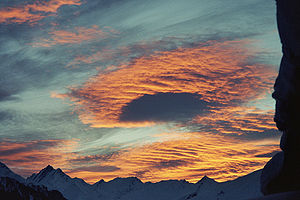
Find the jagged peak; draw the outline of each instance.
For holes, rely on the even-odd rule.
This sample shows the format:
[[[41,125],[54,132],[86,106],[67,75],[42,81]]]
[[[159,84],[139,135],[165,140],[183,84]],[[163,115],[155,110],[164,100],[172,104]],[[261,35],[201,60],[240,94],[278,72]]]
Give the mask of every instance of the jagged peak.
[[[102,179],[97,182],[92,185],[95,185],[98,184],[96,185],[104,183],[105,181]]]
[[[48,165],[48,166],[42,169],[41,171],[45,171],[50,172],[48,171],[53,171],[55,169],[50,165]]]
[[[99,181],[94,183],[94,184],[91,185],[94,187],[100,187],[103,183],[107,183],[102,179],[100,180]]]
[[[59,168],[55,169],[50,165],[49,165],[43,169],[38,173],[40,174],[41,173],[46,174],[51,173],[51,172],[56,174],[60,174],[67,175]]]
[[[55,169],[50,165],[48,165],[48,166],[42,169],[39,173],[35,174],[36,173],[32,174],[29,178],[28,176],[29,183],[31,181],[38,182],[42,181],[45,177],[47,177],[55,175],[59,175],[63,177],[67,177],[69,176],[65,174],[60,168],[56,169]]]
[[[217,183],[214,179],[210,178],[209,177],[205,175],[201,180],[196,183],[196,184],[203,183]]]

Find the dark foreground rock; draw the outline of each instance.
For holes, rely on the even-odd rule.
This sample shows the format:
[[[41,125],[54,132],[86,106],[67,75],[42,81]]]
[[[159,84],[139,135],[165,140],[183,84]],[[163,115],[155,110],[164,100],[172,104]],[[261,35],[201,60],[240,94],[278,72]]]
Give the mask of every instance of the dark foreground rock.
[[[66,200],[61,193],[55,190],[49,191],[48,191],[46,187],[33,185],[26,185],[17,181],[17,180],[7,177],[0,177],[0,197],[1,199],[10,200]]]
[[[288,192],[275,194],[272,195],[268,195],[263,197],[251,199],[248,200],[299,200],[300,198],[300,191],[296,191],[292,192]]]

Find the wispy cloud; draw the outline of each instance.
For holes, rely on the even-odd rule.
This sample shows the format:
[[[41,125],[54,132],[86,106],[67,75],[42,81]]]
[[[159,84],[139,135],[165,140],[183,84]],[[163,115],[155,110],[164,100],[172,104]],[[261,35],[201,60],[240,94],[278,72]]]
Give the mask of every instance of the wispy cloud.
[[[262,140],[275,137],[275,129],[272,107],[264,108],[256,103],[256,99],[272,105],[271,98],[265,100],[265,94],[269,95],[275,78],[274,66],[270,67],[260,62],[276,64],[280,49],[276,50],[278,41],[274,19],[275,4],[257,0],[236,2],[236,0],[203,2],[205,0],[192,0],[188,2],[173,0],[171,10],[169,1],[104,0],[98,1],[85,0],[0,0],[0,56],[1,61],[0,118],[2,134],[0,141],[0,159],[22,175],[29,175],[49,164],[62,168],[73,176],[81,177],[90,182],[95,182],[102,178],[108,180],[120,176],[137,176],[144,181],[159,181],[163,179],[185,179],[197,182],[204,174],[220,180],[227,180],[247,173],[262,167],[272,153],[279,149],[275,146],[262,146],[279,142]],[[249,41],[231,41],[245,38],[255,41],[257,49],[251,49]],[[71,100],[73,108],[61,100],[49,99],[49,94],[52,90],[51,97]],[[154,134],[173,130],[188,131],[193,133]]]
[[[0,9],[0,23],[23,23],[27,22],[30,23],[34,23],[43,19],[48,16],[55,14],[60,7],[64,5],[81,5],[81,0],[51,0],[49,1],[35,1],[32,3],[25,3],[21,5],[17,5],[13,7],[5,7]]]
[[[265,110],[259,109],[254,106],[240,105],[242,106],[230,106],[223,109],[219,109],[211,110],[211,112],[205,116],[198,116],[193,119],[190,125],[197,127],[200,123],[202,130],[212,131],[216,133],[221,133],[231,135],[241,135],[249,137],[262,137],[260,138],[271,136],[271,133],[273,133],[277,130],[275,124],[273,120],[274,112],[273,110]]]
[[[26,142],[20,142],[9,140],[2,140],[0,143],[0,160],[7,164],[11,167],[17,172],[24,176],[28,176],[46,166],[49,164],[59,167],[63,168],[67,166],[67,161],[74,156],[72,152],[77,146],[78,141],[74,140],[34,140]]]
[[[245,48],[247,41],[227,41],[223,42],[211,41],[212,42],[203,43],[193,47],[183,47],[168,51],[164,51],[135,59],[131,63],[118,66],[117,70],[99,74],[88,81],[80,88],[74,88],[69,95],[70,99],[74,102],[79,115],[80,120],[85,124],[89,124],[93,127],[134,127],[152,125],[163,120],[159,118],[154,117],[138,119],[136,118],[129,119],[124,112],[129,112],[131,116],[135,115],[138,110],[133,102],[139,102],[140,107],[150,106],[147,102],[146,95],[153,96],[152,101],[155,97],[160,99],[155,100],[157,108],[164,106],[159,104],[161,99],[157,95],[160,94],[188,94],[195,95],[195,100],[206,104],[205,109],[216,112],[220,109],[236,106],[254,99],[260,98],[266,91],[270,91],[275,74],[275,72],[270,71],[268,66],[257,63],[252,59],[255,53]],[[170,116],[167,121],[176,121],[178,112],[174,114],[174,110],[170,109],[162,114]],[[199,115],[203,114],[203,109],[199,109]],[[190,121],[195,115],[195,113],[190,115]],[[150,104],[155,111],[154,103]],[[189,103],[183,101],[182,104]]]
[[[55,30],[48,33],[48,34],[50,38],[49,39],[45,39],[43,38],[38,41],[31,44],[32,46],[37,47],[50,47],[55,45],[76,44],[80,44],[84,42],[88,42],[94,40],[99,40],[104,39],[115,34],[114,30],[110,28],[106,28],[102,30],[96,25],[94,25],[89,28],[83,27],[75,27],[75,30]]]
[[[154,143],[138,147],[128,148],[124,150],[103,159],[94,155],[94,166],[109,166],[116,170],[98,171],[85,169],[79,170],[69,171],[69,175],[82,177],[89,182],[95,182],[102,178],[109,180],[118,177],[138,176],[141,180],[155,182],[166,179],[185,179],[192,182],[196,182],[201,179],[205,174],[219,181],[223,181],[233,179],[259,169],[262,168],[269,158],[261,155],[266,155],[279,149],[275,144],[279,141],[275,140],[245,141],[234,138],[217,135],[213,135],[205,133],[179,133],[169,134],[173,139],[163,142]]]

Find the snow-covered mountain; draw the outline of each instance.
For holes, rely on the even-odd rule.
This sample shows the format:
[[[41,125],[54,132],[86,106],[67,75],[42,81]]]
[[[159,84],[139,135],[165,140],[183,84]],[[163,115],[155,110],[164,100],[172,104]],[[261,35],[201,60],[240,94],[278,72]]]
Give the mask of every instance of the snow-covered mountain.
[[[113,200],[193,200],[224,200],[228,199],[233,200],[249,199],[254,198],[261,197],[260,186],[259,182],[261,171],[257,171],[235,180],[219,183],[205,176],[201,180],[194,184],[183,180],[169,180],[156,183],[146,182],[145,184],[135,177],[123,178],[119,178],[106,182],[102,180],[92,185],[88,184],[84,180],[77,178],[72,178],[67,175],[60,169],[55,169],[51,166],[47,166],[38,173],[27,178],[25,182],[28,185],[42,185],[48,188],[48,190],[59,190],[68,200],[92,200],[96,199]],[[0,174],[2,174],[1,169],[0,167]]]
[[[207,177],[205,177],[197,183],[198,187],[195,192],[183,197],[177,200],[208,200],[212,199],[217,200],[226,200],[237,199],[241,200],[246,199],[257,198],[262,196],[262,193],[260,191],[260,180],[261,170],[260,170],[234,180],[221,183],[219,183]]]
[[[26,179],[26,183],[29,184],[42,185],[46,186],[49,190],[57,190],[61,192],[67,199],[73,200],[73,199],[77,200],[93,199],[95,193],[92,189],[91,185],[88,184],[81,179],[76,178],[72,178],[67,175],[60,169],[59,168],[55,170],[52,166],[48,165],[47,167],[43,169],[37,174],[33,174],[29,177]]]
[[[24,183],[25,181],[25,179],[19,175],[14,173],[13,171],[9,169],[6,165],[0,162],[0,177],[8,177],[16,180],[21,183]]]
[[[9,200],[13,200],[20,199],[29,200],[33,199],[36,200],[65,200],[65,199],[62,194],[58,191],[54,190],[49,191],[45,186],[39,185],[28,184],[24,183],[26,182],[24,178],[10,170],[6,165],[0,162],[0,198],[2,199]]]

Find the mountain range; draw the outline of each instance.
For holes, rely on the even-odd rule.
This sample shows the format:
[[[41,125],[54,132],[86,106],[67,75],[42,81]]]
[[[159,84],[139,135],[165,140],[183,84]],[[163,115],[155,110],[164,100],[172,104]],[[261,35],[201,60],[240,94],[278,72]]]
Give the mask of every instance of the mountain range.
[[[252,173],[234,180],[220,183],[206,176],[196,183],[190,183],[184,180],[168,180],[155,183],[148,182],[144,183],[136,177],[122,178],[116,178],[108,182],[101,180],[91,185],[79,178],[72,178],[66,174],[60,169],[55,169],[49,165],[36,174],[33,174],[26,179],[15,173],[4,164],[0,162],[0,194],[6,191],[14,191],[19,193],[22,188],[29,190],[35,195],[40,193],[46,198],[32,198],[35,199],[56,199],[83,200],[159,200],[236,200],[256,198],[261,197],[260,186],[259,182],[261,170],[256,171]],[[19,199],[27,199],[25,196]]]

